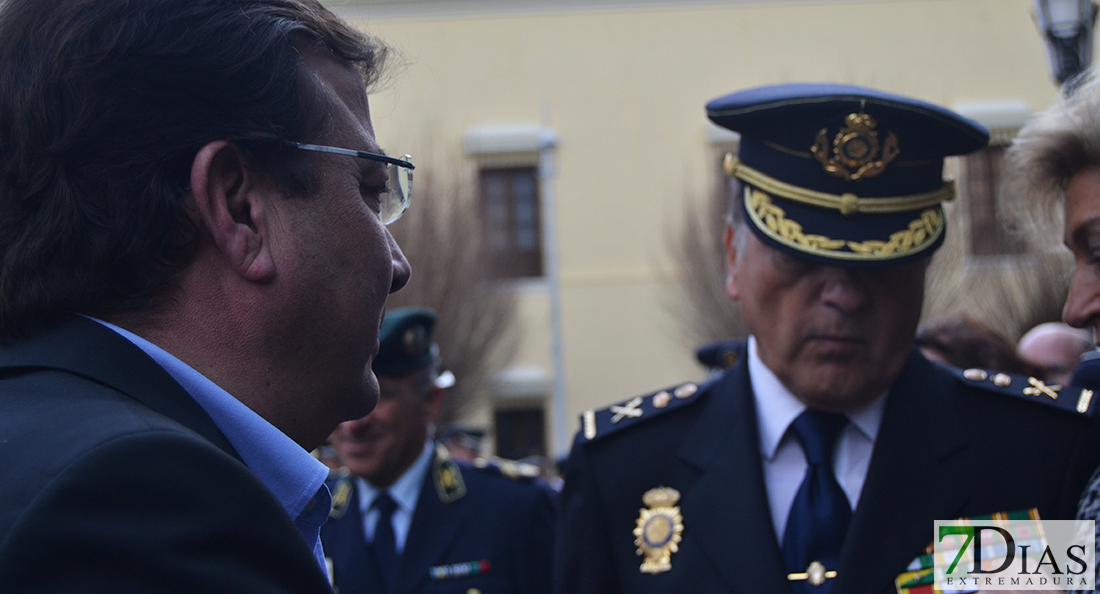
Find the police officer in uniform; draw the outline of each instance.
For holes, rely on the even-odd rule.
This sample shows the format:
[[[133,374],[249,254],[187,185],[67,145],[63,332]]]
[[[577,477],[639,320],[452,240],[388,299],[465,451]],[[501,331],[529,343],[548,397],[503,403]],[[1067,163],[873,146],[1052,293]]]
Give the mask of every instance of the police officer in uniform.
[[[739,303],[750,334],[745,354],[715,379],[675,386],[584,414],[568,463],[563,496],[563,520],[555,564],[555,590],[562,594],[647,592],[854,593],[894,592],[896,579],[931,543],[934,520],[1034,509],[1045,519],[1072,519],[1080,490],[1100,459],[1100,448],[1089,418],[1097,405],[1079,389],[978,369],[956,370],[927,361],[913,347],[930,257],[943,241],[946,226],[941,203],[954,197],[954,186],[942,178],[943,158],[979,150],[988,143],[986,129],[948,110],[918,100],[851,86],[795,84],[751,89],[715,100],[706,107],[712,121],[740,134],[739,154],[727,157],[725,169],[737,184],[725,237],[728,295]]]
[[[472,465],[450,459],[446,449],[432,439],[433,425],[453,376],[439,374],[438,349],[431,340],[437,316],[430,309],[410,308],[388,311],[380,330],[380,351],[372,366],[380,384],[380,402],[369,416],[341,424],[330,439],[347,471],[332,483],[333,511],[320,533],[337,594],[381,593],[400,594],[441,592],[538,594],[548,592],[557,512],[556,494],[539,478],[536,466],[479,461]]]

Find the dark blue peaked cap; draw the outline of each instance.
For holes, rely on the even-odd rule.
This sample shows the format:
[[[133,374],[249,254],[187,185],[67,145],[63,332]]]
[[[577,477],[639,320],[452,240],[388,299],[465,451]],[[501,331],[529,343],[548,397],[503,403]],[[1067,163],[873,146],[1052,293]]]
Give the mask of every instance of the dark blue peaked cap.
[[[432,360],[433,335],[437,317],[433,310],[426,308],[402,308],[387,311],[383,320],[379,334],[379,351],[371,366],[377,376],[400,376],[428,367]]]
[[[749,227],[768,245],[800,257],[831,264],[858,266],[898,264],[926,257],[942,244],[945,228],[941,201],[954,199],[954,184],[942,179],[944,157],[977,151],[988,143],[989,133],[979,124],[941,107],[914,99],[853,86],[825,84],[786,84],[745,90],[711,101],[706,108],[710,120],[741,135],[738,157],[727,156],[726,172],[746,183],[742,203]]]
[[[708,369],[722,370],[730,367],[747,354],[747,341],[743,339],[736,339],[705,344],[697,348],[695,352],[697,361]]]

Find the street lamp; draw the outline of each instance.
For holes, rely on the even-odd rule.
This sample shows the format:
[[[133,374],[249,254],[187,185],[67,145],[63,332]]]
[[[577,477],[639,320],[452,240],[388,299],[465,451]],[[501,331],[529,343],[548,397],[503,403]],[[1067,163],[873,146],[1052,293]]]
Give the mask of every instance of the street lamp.
[[[1065,85],[1067,91],[1072,91],[1074,84],[1074,77],[1087,70],[1091,62],[1093,30],[1099,7],[1091,0],[1034,0],[1035,4],[1037,23],[1046,43],[1053,76],[1060,84]]]

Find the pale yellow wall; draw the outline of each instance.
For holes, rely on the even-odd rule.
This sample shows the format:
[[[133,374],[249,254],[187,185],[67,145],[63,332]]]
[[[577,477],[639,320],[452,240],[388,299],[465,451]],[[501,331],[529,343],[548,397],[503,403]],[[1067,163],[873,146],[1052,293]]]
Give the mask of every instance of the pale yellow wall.
[[[388,88],[370,98],[379,140],[390,152],[461,154],[461,135],[474,126],[519,122],[540,123],[558,133],[554,186],[561,268],[565,375],[570,434],[580,411],[702,375],[664,303],[674,295],[666,281],[674,268],[665,238],[678,223],[684,199],[704,197],[712,180],[712,159],[703,107],[707,100],[745,87],[791,81],[827,81],[871,86],[949,105],[962,101],[1019,98],[1040,109],[1056,95],[1028,0],[922,0],[749,3],[570,10],[556,8],[539,14],[537,1],[518,13],[508,1],[470,15],[433,16],[432,9],[409,16],[370,17],[371,4],[346,2],[333,5],[403,52],[409,63]],[[522,318],[529,327],[517,363],[550,367],[548,293],[535,288]],[[418,162],[426,171],[448,165]]]

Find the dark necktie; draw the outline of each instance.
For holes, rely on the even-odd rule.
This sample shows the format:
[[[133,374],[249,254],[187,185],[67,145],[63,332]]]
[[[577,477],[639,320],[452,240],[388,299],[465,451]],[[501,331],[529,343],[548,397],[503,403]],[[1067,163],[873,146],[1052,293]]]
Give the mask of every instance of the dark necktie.
[[[377,496],[371,506],[379,511],[378,521],[375,528],[372,546],[375,559],[378,565],[385,592],[392,592],[394,588],[394,580],[397,562],[396,541],[392,519],[393,514],[397,507],[397,503],[384,491]]]
[[[848,421],[843,415],[821,412],[807,409],[792,423],[791,428],[804,449],[808,465],[805,475],[790,510],[784,534],[783,545],[784,559],[789,573],[808,573],[810,578],[791,582],[796,592],[826,594],[831,590],[832,579],[821,579],[824,571],[836,571],[841,548],[851,515],[849,503],[833,472],[831,455],[837,438]]]

